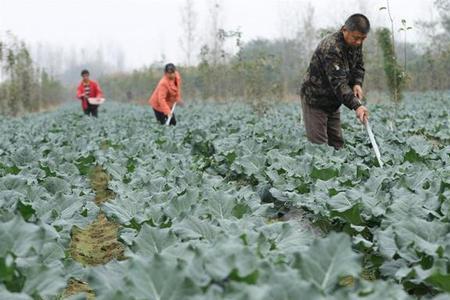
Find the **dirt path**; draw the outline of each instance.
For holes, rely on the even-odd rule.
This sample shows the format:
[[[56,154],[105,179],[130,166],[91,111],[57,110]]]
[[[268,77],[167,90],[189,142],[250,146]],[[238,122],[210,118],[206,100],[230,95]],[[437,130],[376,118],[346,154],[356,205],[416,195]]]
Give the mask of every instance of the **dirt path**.
[[[72,230],[69,252],[73,259],[85,266],[94,266],[104,264],[114,259],[119,260],[125,259],[124,253],[125,247],[118,239],[119,224],[109,221],[104,214],[100,211],[96,220],[91,224],[83,229],[75,227]],[[99,205],[112,199],[116,195],[108,187],[108,183],[110,179],[109,175],[101,166],[96,166],[90,171],[89,178],[91,187],[95,193],[95,203]],[[95,294],[88,284],[75,278],[70,278],[68,285],[62,295],[63,299],[84,292],[88,300],[95,300]]]
[[[124,246],[117,240],[119,225],[109,221],[108,220],[103,213],[99,213],[98,218],[90,225],[84,229],[74,228],[72,232],[72,240],[70,246],[70,253],[72,258],[84,265],[88,265],[92,266],[104,264],[114,259],[124,259]]]
[[[86,299],[87,300],[94,300],[95,298],[95,294],[93,290],[88,286],[88,284],[78,280],[74,279],[70,279],[68,283],[68,285],[62,296],[63,299],[68,298],[71,296],[73,296],[81,293],[85,293]]]

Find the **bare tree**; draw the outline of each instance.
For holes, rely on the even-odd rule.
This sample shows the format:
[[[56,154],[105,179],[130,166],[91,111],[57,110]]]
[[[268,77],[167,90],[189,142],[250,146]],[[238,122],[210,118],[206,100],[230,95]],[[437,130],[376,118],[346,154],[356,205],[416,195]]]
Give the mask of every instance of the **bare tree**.
[[[184,4],[181,8],[181,22],[182,30],[183,34],[179,41],[180,46],[184,52],[185,58],[185,64],[189,66],[193,63],[194,54],[197,42],[196,30],[197,26],[197,18],[198,16],[194,6],[194,0],[185,0]]]
[[[450,34],[450,0],[435,0],[434,4],[438,9],[441,18],[441,22],[443,27],[448,34]]]
[[[316,40],[317,35],[316,34],[316,30],[314,21],[315,17],[315,9],[313,5],[309,2],[308,2],[305,10],[304,11],[302,18],[303,18],[303,34],[302,38],[306,52],[306,58],[309,58],[311,56],[317,41]]]
[[[217,65],[219,63],[220,59],[223,55],[223,39],[221,39],[219,35],[219,31],[222,26],[222,5],[221,0],[215,0],[211,2],[209,10],[209,21],[210,39],[208,42],[210,51],[211,61],[213,65]]]
[[[301,13],[300,13],[303,9],[301,2],[293,1],[284,1],[279,3],[279,9],[278,13],[279,15],[278,19],[279,33],[282,39],[290,39],[295,38],[301,26],[300,19],[301,21]]]

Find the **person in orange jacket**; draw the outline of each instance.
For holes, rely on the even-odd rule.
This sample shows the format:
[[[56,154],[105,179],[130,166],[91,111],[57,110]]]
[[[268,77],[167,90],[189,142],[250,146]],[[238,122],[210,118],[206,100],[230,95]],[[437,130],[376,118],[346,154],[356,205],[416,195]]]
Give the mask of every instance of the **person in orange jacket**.
[[[82,80],[77,89],[77,98],[81,100],[82,104],[82,109],[86,115],[91,115],[97,118],[98,114],[98,105],[89,104],[88,99],[91,98],[103,98],[103,93],[98,83],[90,79],[90,74],[88,70],[84,70],[81,72]]]
[[[181,99],[181,86],[182,82],[181,77],[174,64],[170,63],[165,66],[164,71],[164,75],[158,84],[149,100],[149,105],[153,108],[156,118],[161,124],[165,124],[168,118],[171,116],[170,125],[175,126],[176,124],[176,120],[175,115],[172,115],[172,109],[175,103],[183,104],[183,101]]]

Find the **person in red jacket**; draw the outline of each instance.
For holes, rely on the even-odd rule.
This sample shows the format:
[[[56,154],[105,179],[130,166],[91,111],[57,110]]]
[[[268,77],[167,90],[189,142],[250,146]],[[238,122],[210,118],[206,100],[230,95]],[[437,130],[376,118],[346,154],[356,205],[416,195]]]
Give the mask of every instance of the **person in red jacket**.
[[[183,104],[183,101],[181,99],[181,86],[182,82],[181,77],[174,64],[170,63],[165,66],[164,71],[164,75],[158,84],[149,100],[149,103],[153,109],[157,120],[162,124],[165,124],[168,118],[171,116],[170,125],[175,126],[176,124],[176,120],[175,115],[172,115],[172,109],[175,103]]]
[[[88,70],[84,70],[81,72],[82,80],[78,87],[77,92],[77,98],[81,100],[82,104],[82,109],[86,115],[91,115],[97,118],[98,114],[98,105],[93,105],[88,102],[88,98],[103,98],[103,93],[98,83],[94,81],[89,78],[90,74]]]

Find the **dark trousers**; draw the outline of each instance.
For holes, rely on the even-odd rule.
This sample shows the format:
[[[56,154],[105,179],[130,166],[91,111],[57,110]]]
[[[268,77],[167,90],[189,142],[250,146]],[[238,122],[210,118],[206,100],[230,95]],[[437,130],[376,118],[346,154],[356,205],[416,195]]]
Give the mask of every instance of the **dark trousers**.
[[[313,107],[307,103],[303,98],[302,103],[303,118],[307,137],[310,142],[318,144],[327,144],[334,147],[336,149],[342,148],[344,144],[340,120],[340,113],[339,109],[333,112],[327,112],[321,109]]]
[[[168,116],[165,115],[165,114],[154,109],[153,109],[157,120],[164,126],[167,120]],[[173,114],[171,119],[170,124],[171,126],[175,126],[176,125],[176,121],[175,114]]]
[[[92,115],[93,117],[97,117],[98,115],[98,105],[92,105],[88,103],[88,107],[84,110],[84,113],[87,115]]]

